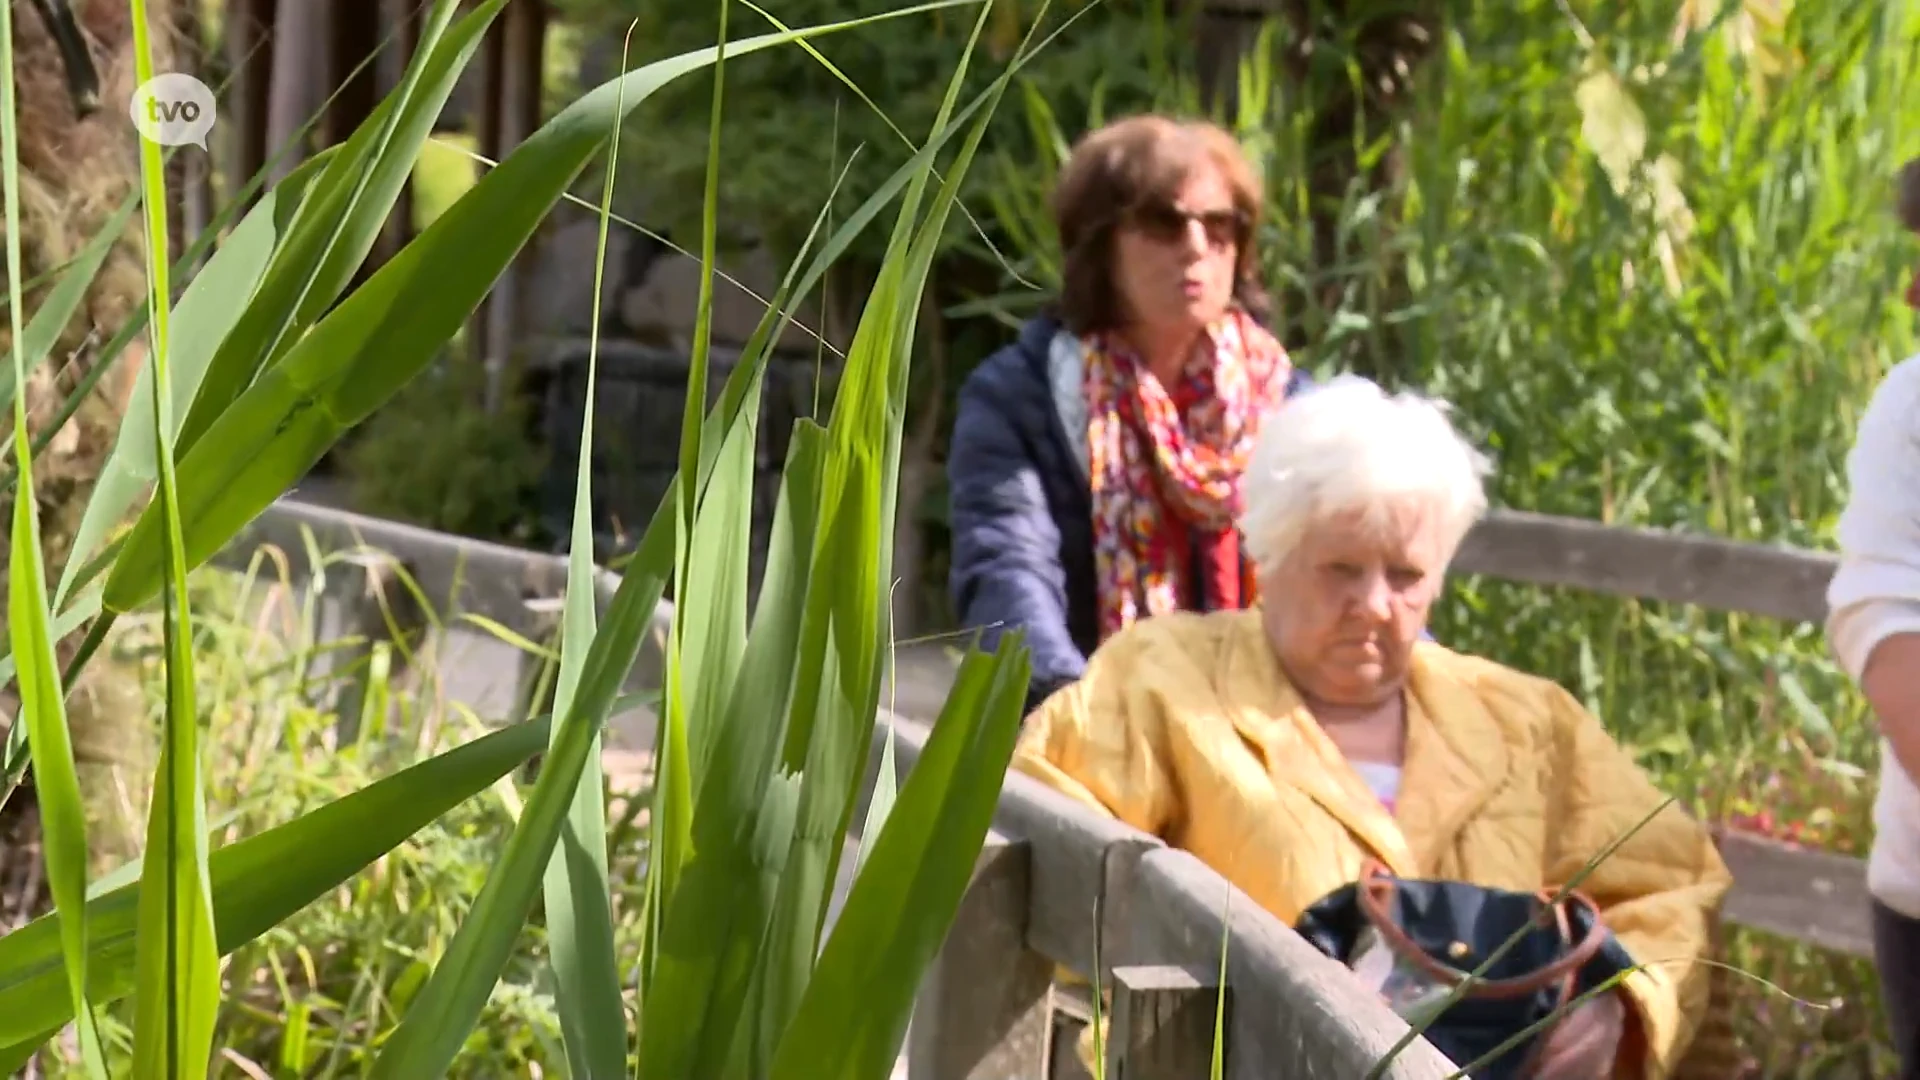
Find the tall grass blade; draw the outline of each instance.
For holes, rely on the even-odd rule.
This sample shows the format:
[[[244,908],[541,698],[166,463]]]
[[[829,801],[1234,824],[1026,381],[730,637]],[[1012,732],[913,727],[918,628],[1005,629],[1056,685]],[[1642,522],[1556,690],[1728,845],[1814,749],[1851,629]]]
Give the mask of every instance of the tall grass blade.
[[[894,716],[890,713],[884,720],[887,730],[874,788],[860,834],[860,842],[856,851],[855,868],[856,875],[867,865],[884,824],[897,800],[898,790]]]
[[[869,436],[854,443],[850,481],[872,470],[879,473],[877,485],[854,487],[856,512],[844,519],[851,529],[841,539],[860,538],[860,562],[875,564],[880,574],[890,576],[895,492],[908,379],[906,362],[887,364],[887,359],[908,357],[919,297],[962,183],[1013,69],[1008,70],[987,90],[985,108],[973,124],[915,241],[905,249],[895,248],[900,275],[890,282],[884,272],[876,297],[896,304],[888,351],[866,368],[857,333],[847,385],[860,412],[842,413],[847,397],[835,399],[834,424],[843,423]],[[797,869],[789,865],[788,880],[799,880],[798,907],[803,913],[811,895],[824,907],[826,883],[832,882],[857,794],[864,737],[871,732],[879,689],[880,662],[879,640],[870,632],[864,635],[855,630],[845,653],[856,660],[848,674],[858,673],[867,681],[843,687],[843,702],[857,690],[866,697],[852,701],[861,712],[838,710],[845,726],[844,732],[829,731],[810,748],[808,769],[809,789],[819,783],[819,794],[839,799],[838,805],[822,799],[815,824],[832,823],[832,844],[812,846]],[[950,904],[942,886],[921,881],[929,891],[913,901],[898,930],[904,952],[892,958],[902,966],[868,970],[878,983],[862,991],[869,1001],[857,1031],[840,1032],[850,1050],[841,1058],[850,1068],[867,1067],[896,1053],[920,974],[951,919],[960,892],[953,891]],[[997,796],[1012,738],[1008,733],[1000,750],[988,748],[988,764],[973,763],[962,774],[961,788],[941,791],[937,804],[941,813],[962,815],[947,822],[972,841],[939,850],[932,860],[938,867],[922,867],[922,872],[939,880],[958,872],[962,889]],[[855,892],[868,880],[883,881],[902,870],[900,862],[912,857],[902,852],[888,853],[886,834],[897,828],[910,833],[922,825],[912,815],[926,812],[925,804],[909,803],[910,792],[903,792],[889,815],[869,862],[856,879]],[[835,631],[866,619],[868,626],[890,627],[886,592],[846,588],[836,597],[848,606],[833,613]],[[1010,705],[997,696],[981,722],[1001,725],[1006,733],[1017,731],[1017,702]],[[814,989],[810,978],[788,1031],[787,1039],[816,1021],[806,1014]],[[791,1050],[784,1042],[775,1058],[775,1071],[801,1068],[808,1050]],[[1026,659],[1016,644],[997,658],[1021,669],[1016,686],[1024,693]],[[942,109],[942,120],[950,114],[964,70],[964,57]],[[850,899],[835,938],[860,926]],[[969,804],[986,807],[977,832],[973,832],[965,809]],[[807,873],[822,873],[820,893],[805,891]],[[910,790],[924,763],[924,757],[907,784]],[[804,969],[790,960],[789,973],[804,974]],[[828,968],[824,953],[814,979]],[[838,1006],[823,1003],[814,1005],[831,1013]],[[816,1019],[824,1025],[836,1022],[823,1016]],[[828,988],[822,1001],[830,1000],[834,991]],[[808,941],[817,939],[817,923]],[[976,39],[985,20],[975,26]],[[873,436],[878,434],[880,446],[873,446]],[[929,790],[940,782],[929,778]],[[869,1060],[861,1055],[884,1055]],[[877,511],[877,521],[867,518]]]
[[[777,754],[791,704],[802,619],[808,591],[811,556],[815,543],[827,445],[824,428],[803,418],[793,430],[781,491],[776,506],[760,600],[738,683],[729,702],[726,722],[729,729],[752,723],[760,716],[777,716],[778,722],[765,725],[766,753]],[[737,1074],[742,1063],[748,1076],[764,1076],[782,1032],[766,1009],[767,978],[764,961],[756,959],[747,993],[743,997],[749,1008],[737,1035],[737,1060],[729,1074]],[[761,818],[778,843],[763,857],[761,875],[755,882],[758,911],[744,921],[747,927],[762,927],[759,937],[765,938],[789,848],[799,791],[795,789],[789,800]],[[767,783],[785,784],[789,774],[773,772],[767,759],[753,775]],[[755,947],[764,955],[765,943],[755,940]]]
[[[173,462],[168,340],[170,305],[166,195],[159,144],[143,139],[139,143],[146,233],[153,416],[162,548],[165,556],[163,611],[166,695],[160,753],[149,811],[140,898],[134,1034],[134,1077],[175,1078],[207,1074],[220,993],[199,751],[199,730],[186,567]],[[137,84],[153,78],[145,0],[130,0]]]
[[[607,831],[602,793],[601,740],[597,731],[591,737],[555,851],[546,869],[544,893],[551,967],[554,973],[556,1002],[569,1069],[574,1075],[619,1077],[626,1072],[626,1023],[616,956],[607,863]],[[607,168],[603,186],[595,254],[593,310],[562,623],[559,670],[553,709],[563,717],[571,710],[596,629],[591,488],[599,340],[609,218],[618,160],[620,103],[616,97],[615,119],[607,135]],[[623,44],[623,72],[632,28]]]
[[[1002,639],[997,656],[969,650],[944,709],[882,832],[867,870],[859,875],[773,1063],[772,1080],[858,1080],[886,1075],[898,1052],[922,973],[950,927],[997,803],[1001,777],[1012,752],[1031,667],[1022,641],[1013,633]]]
[[[180,497],[191,568],[206,560],[313,465],[344,432],[370,414],[422,369],[465,321],[501,271],[604,139],[617,104],[629,112],[662,84],[711,64],[714,50],[700,50],[643,67],[593,90],[544,125],[358,289],[321,320],[236,399],[182,457]],[[111,611],[128,611],[159,591],[162,561],[157,510],[150,505],[135,524],[110,574],[103,605]],[[728,52],[737,55],[789,42],[799,35],[816,36],[973,0],[941,0],[937,3],[733,43]]]
[[[288,151],[307,140],[308,132],[325,114],[341,91],[395,39],[391,28],[372,52],[358,61],[308,118],[300,123],[276,152],[219,207],[204,229],[172,265],[174,273],[189,274],[223,235],[237,210],[247,205]],[[93,355],[87,371],[67,395],[51,422],[34,439],[34,453],[40,453],[56,436],[122,356],[127,345],[144,330],[149,313],[144,299],[106,343]],[[325,166],[341,148],[337,145],[320,148],[312,153],[275,186],[275,190],[288,189],[300,175]],[[56,607],[67,592],[106,567],[99,564],[75,579],[70,568],[56,594]],[[81,260],[77,258],[29,280],[24,288],[33,289],[44,280],[65,274]],[[138,206],[140,190],[131,190],[115,213],[130,215]],[[180,310],[175,310],[175,350],[181,351],[181,338],[190,337]],[[176,396],[192,397],[181,388],[188,366],[183,355],[176,364]],[[141,368],[132,400],[142,398],[151,369]],[[18,474],[8,473],[0,478],[0,491],[11,490]],[[214,87],[216,95],[224,93],[231,76]],[[163,158],[168,163],[181,148],[169,148]],[[10,655],[0,662],[8,673],[12,672]],[[236,316],[244,305],[232,305],[230,294],[226,297]],[[92,275],[75,282],[82,291]],[[248,278],[247,287],[250,291],[258,282]],[[196,283],[205,273],[204,268],[194,275]],[[117,437],[116,446],[129,440]],[[136,409],[128,419],[140,417]],[[310,175],[299,179],[303,186]]]
[[[314,179],[339,150],[332,148],[303,162],[257,201],[184,289],[170,328],[173,416],[179,416],[190,406],[216,350],[250,306],[235,297],[252,297]],[[136,409],[126,415],[84,511],[54,601],[61,605],[72,588],[86,583],[103,565],[81,570],[157,474],[151,416]],[[145,401],[152,393],[153,367],[144,365],[136,375],[131,401]]]
[[[798,782],[768,776],[784,725],[804,597],[825,444],[818,426],[802,421],[794,432],[775,517],[757,615],[750,635],[744,632],[746,556],[738,546],[752,505],[752,452],[759,395],[772,339],[789,320],[786,306],[843,180],[842,171],[720,397],[736,407],[715,452],[702,452],[698,466],[707,490],[696,525],[696,552],[722,554],[696,563],[690,592],[738,614],[710,620],[692,636],[697,648],[708,647],[712,630],[725,627],[746,638],[745,647],[719,639],[710,647],[741,655],[723,669],[707,659],[696,678],[691,721],[708,751],[691,765],[685,800],[700,807],[690,818],[701,834],[695,879],[667,894],[651,879],[649,926],[697,913],[698,939],[674,934],[674,955],[662,977],[657,966],[658,948],[646,950],[647,994],[643,1000],[643,1071],[671,1071],[688,1056],[712,1062],[699,1067],[717,1075],[760,1075],[752,964],[785,853],[800,790]],[[718,1025],[703,1025],[701,1004],[715,1000],[732,1002]],[[725,669],[738,672],[727,680],[711,677]],[[728,829],[725,822],[759,822]]]
[[[27,725],[15,724],[8,731],[3,758],[0,762],[0,809],[4,807],[24,776],[30,757]],[[76,631],[99,610],[99,590],[86,593],[74,607],[53,620],[50,636],[57,642]],[[15,675],[15,658],[10,654],[0,661],[0,684]]]
[[[224,955],[258,937],[357,873],[428,824],[516,768],[546,745],[552,717],[545,716],[496,731],[402,770],[284,824],[219,848],[209,860],[219,951]],[[70,1004],[61,990],[64,973],[57,915],[46,915],[0,938],[0,1048],[43,1039],[71,1020]],[[136,881],[89,900],[89,986],[95,1002],[111,1002],[133,991],[140,883]],[[623,696],[622,708],[644,703],[651,695]]]
[[[787,309],[789,297],[804,297],[808,289],[819,281],[831,256],[843,250],[905,182],[905,169],[865,203],[831,239],[803,278],[801,290],[790,289],[794,275],[792,267],[748,342],[706,420],[706,425],[729,432],[757,398],[771,340],[792,321]],[[650,985],[664,910],[661,876],[653,871],[664,862],[676,864],[677,854],[659,852],[663,839],[670,844],[673,840],[655,833],[649,848],[649,868],[643,900],[640,984]],[[678,521],[680,476],[676,474],[640,546],[643,553],[658,545],[665,559],[673,554],[673,524]],[[651,802],[656,820],[676,802],[685,801],[682,814],[691,815],[691,784],[663,791],[657,782]],[[705,441],[693,483],[705,487],[719,451],[719,441]],[[783,609],[766,607],[781,593],[763,592],[759,622],[780,623]],[[669,754],[666,745],[675,729],[662,723],[656,734],[656,761]],[[803,504],[809,514],[818,502],[818,482],[816,478]],[[750,701],[747,707],[764,711],[771,704],[766,698]],[[736,695],[746,691],[745,685],[735,687]],[[810,232],[806,246],[810,248],[814,233]],[[782,493],[794,491],[790,481]],[[778,654],[779,645],[767,645]],[[770,560],[768,574],[775,573]],[[791,676],[780,683],[785,688]],[[756,647],[750,640],[749,652]]]
[[[688,687],[699,685],[703,665],[723,663],[720,653],[732,644],[723,638],[731,612],[715,612],[715,605],[703,603],[692,613],[677,604],[670,635],[655,760],[655,791],[648,873],[650,893],[645,910],[655,948],[642,975],[650,1001],[656,967],[667,954],[660,952],[668,912],[692,847],[696,747],[687,710]],[[703,196],[701,273],[681,434],[678,474],[698,478],[677,489],[674,574],[675,596],[689,597],[696,514],[709,479],[701,451],[711,342],[713,279],[717,231],[718,150],[727,45],[728,0],[720,0],[714,59],[714,87],[710,109],[708,155]],[[692,1046],[695,1042],[650,1040],[642,1032],[639,1076],[661,1075],[659,1062],[678,1060],[671,1048]],[[753,428],[756,408],[746,408],[734,422]],[[687,645],[691,631],[696,646],[690,655]],[[753,398],[759,384],[755,381],[747,397]],[[735,425],[729,425],[724,437],[731,437]],[[715,649],[713,635],[723,636]]]
[[[520,930],[553,851],[593,740],[634,660],[669,573],[674,531],[672,515],[656,514],[609,607],[607,622],[593,637],[576,697],[557,723],[535,787],[511,836],[447,949],[372,1066],[371,1076],[400,1079],[443,1075],[479,1017]]]
[[[25,388],[28,371],[39,364],[79,297],[57,298],[52,307],[68,306],[50,333],[36,318],[34,327],[23,327],[21,222],[19,184],[19,133],[11,10],[0,12],[0,124],[0,186],[3,190],[6,233],[5,250],[12,367],[13,448],[23,476],[14,501],[9,557],[8,632],[20,664],[19,711],[13,723],[30,734],[47,877],[59,924],[64,968],[87,1076],[105,1080],[105,1062],[94,1017],[88,1003],[86,902],[88,850],[85,818],[50,627],[50,613],[32,475]],[[87,253],[97,265],[105,250],[97,238]],[[61,284],[77,278],[81,268],[75,266]],[[116,229],[127,220],[124,214],[108,225]],[[40,331],[38,339],[27,336],[32,328]]]
[[[935,156],[956,126],[949,121],[968,62],[989,12],[982,9],[925,146],[914,159],[903,202],[878,279],[857,327],[829,424],[830,449],[823,486],[822,535],[813,555],[812,575],[837,587],[809,591],[790,725],[786,734],[783,768],[807,777],[789,855],[780,881],[772,928],[767,938],[765,1023],[771,1031],[784,1032],[799,1004],[818,955],[818,941],[865,764],[865,751],[878,706],[885,642],[891,641],[888,581],[891,576],[892,504],[904,410],[905,370],[924,274],[912,277],[912,237]],[[976,104],[985,106],[976,124],[991,116],[998,89],[989,89]],[[834,567],[873,567],[862,575],[835,574]],[[949,172],[949,194],[964,175],[963,167]],[[895,389],[902,395],[897,407],[887,400]]]
[[[688,861],[666,864],[655,898],[660,907],[642,1013],[641,1077],[737,1076],[755,1026],[749,993],[755,959],[801,791],[798,780],[769,776],[779,750],[784,711],[780,706],[791,680],[792,641],[805,582],[795,582],[785,561],[771,575],[751,640],[746,630],[747,528],[751,511],[758,402],[769,337],[756,331],[738,365],[747,372],[743,407],[721,437],[709,473],[699,444],[683,444],[683,469],[698,469],[707,487],[692,528],[686,595],[701,597],[700,610],[684,612],[687,640],[679,685],[690,693],[666,735],[669,751],[688,746],[683,765],[659,773],[672,786],[654,825]],[[818,429],[802,422],[789,449],[789,484],[783,485],[775,552],[789,547],[794,531],[810,532],[806,502],[796,506],[794,496],[817,498]],[[776,296],[781,304],[824,219],[824,208]],[[712,145],[709,160],[719,161],[717,144]],[[709,226],[718,207],[708,202]],[[774,322],[771,308],[760,329]]]
[[[332,306],[372,248],[461,74],[505,0],[485,0],[453,26],[459,0],[438,0],[421,27],[421,38],[398,86],[350,136],[311,187],[290,230],[242,318],[211,360],[204,381],[179,428],[181,453],[191,450],[258,373],[282,361],[304,330]]]

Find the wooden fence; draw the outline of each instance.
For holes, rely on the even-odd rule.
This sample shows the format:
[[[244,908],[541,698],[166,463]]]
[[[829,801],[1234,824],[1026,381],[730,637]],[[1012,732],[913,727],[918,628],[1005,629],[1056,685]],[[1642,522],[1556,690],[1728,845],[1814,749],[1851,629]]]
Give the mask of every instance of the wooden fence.
[[[1211,1047],[1222,943],[1226,942],[1228,1077],[1359,1077],[1407,1031],[1403,1023],[1329,961],[1192,856],[1089,812],[1022,776],[1011,775],[955,925],[923,985],[906,1051],[912,1080],[1082,1076],[1071,1047],[1089,1012],[1086,993],[1056,979],[1060,967],[1088,977],[1098,945],[1102,981],[1113,988],[1110,1076],[1138,1079],[1203,1075]],[[482,702],[475,711],[503,720],[516,714],[530,676],[527,653],[500,645],[471,615],[533,638],[550,628],[566,573],[562,559],[323,508],[283,499],[219,557],[225,567],[243,569],[262,543],[284,551],[295,573],[311,575],[312,553],[335,552],[333,568],[313,581],[332,602],[332,632],[369,638],[428,631],[447,642],[465,634],[486,655],[442,677]],[[1454,572],[1802,621],[1821,620],[1832,556],[1514,512],[1496,512],[1475,528],[1456,560]],[[1725,910],[1730,921],[1855,956],[1871,955],[1863,862],[1746,835],[1723,834],[1720,847],[1737,880]],[[941,648],[903,650],[883,699],[894,705],[877,726],[866,792],[877,774],[881,739],[896,735],[896,770],[905,779],[944,698],[953,663]],[[1424,1040],[1416,1040],[1385,1075],[1404,1080],[1439,1078],[1453,1071]],[[643,711],[615,718],[608,741],[616,753],[642,753],[651,742],[651,717]],[[650,648],[631,677],[634,688],[656,684],[661,658]],[[397,568],[404,568],[419,592],[392,588]],[[618,579],[604,572],[595,587],[604,603]]]

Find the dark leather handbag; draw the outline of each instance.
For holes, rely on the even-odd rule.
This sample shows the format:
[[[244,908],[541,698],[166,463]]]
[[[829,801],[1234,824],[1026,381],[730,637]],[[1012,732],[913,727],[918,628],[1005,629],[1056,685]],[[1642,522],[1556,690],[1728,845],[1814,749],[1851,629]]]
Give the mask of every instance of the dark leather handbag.
[[[1488,888],[1460,882],[1398,878],[1376,861],[1368,861],[1358,881],[1328,894],[1303,912],[1294,929],[1325,954],[1349,966],[1379,990],[1400,1015],[1415,1023],[1518,932],[1521,936],[1459,1001],[1444,1011],[1423,1033],[1436,1049],[1461,1068],[1479,1061],[1584,993],[1636,964],[1605,924],[1594,901],[1574,889],[1555,904],[1553,892],[1527,893]],[[1476,1080],[1519,1080],[1532,1076],[1550,1023],[1469,1073]]]

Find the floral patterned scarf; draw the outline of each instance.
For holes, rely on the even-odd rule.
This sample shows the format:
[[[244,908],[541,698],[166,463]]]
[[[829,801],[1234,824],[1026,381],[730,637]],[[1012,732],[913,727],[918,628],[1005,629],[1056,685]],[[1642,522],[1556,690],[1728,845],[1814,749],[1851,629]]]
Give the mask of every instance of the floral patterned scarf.
[[[1164,387],[1117,335],[1102,332],[1088,338],[1085,377],[1100,635],[1102,641],[1139,618],[1181,609],[1196,601],[1195,592],[1205,589],[1208,608],[1243,607],[1252,603],[1252,583],[1243,579],[1236,520],[1242,506],[1239,477],[1246,466],[1261,417],[1283,401],[1292,366],[1282,345],[1242,311],[1235,310],[1207,330],[1174,387]],[[1206,577],[1196,582],[1189,570],[1196,555]]]

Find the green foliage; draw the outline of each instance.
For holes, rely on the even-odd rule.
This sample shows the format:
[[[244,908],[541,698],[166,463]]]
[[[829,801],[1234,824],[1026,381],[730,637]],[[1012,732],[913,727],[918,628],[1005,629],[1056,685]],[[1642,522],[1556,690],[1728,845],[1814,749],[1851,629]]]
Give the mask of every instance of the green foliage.
[[[89,1077],[104,1077],[104,1058],[88,1001],[86,882],[88,851],[86,821],[52,635],[50,600],[31,468],[22,468],[10,534],[8,586],[8,635],[19,660],[19,708],[14,721],[39,748],[37,775],[47,873],[59,921],[61,955],[71,1008]],[[79,268],[53,290],[51,310],[29,322],[24,318],[22,240],[14,224],[20,220],[19,135],[13,81],[9,78],[0,95],[0,175],[7,223],[5,258],[11,350],[12,451],[16,462],[32,462],[26,402],[27,373],[41,362],[71,312],[59,308],[77,306],[82,290],[68,287],[82,272]],[[13,32],[10,12],[0,11],[0,69],[13,70]],[[96,273],[107,246],[97,239],[82,256]],[[37,332],[35,341],[24,332],[29,325]],[[114,222],[124,227],[124,213]]]
[[[142,872],[83,906],[98,938],[78,941],[74,920],[47,916],[0,938],[0,1061],[18,1065],[73,1014],[132,995],[136,1076],[205,1073],[223,1003],[216,958],[252,942],[543,747],[541,774],[458,923],[425,970],[408,968],[405,1005],[366,1033],[366,1075],[443,1076],[471,1046],[544,882],[562,1042],[573,1075],[603,1074],[623,1053],[625,1000],[610,963],[617,946],[606,859],[597,777],[599,738],[668,582],[709,602],[676,608],[668,657],[642,914],[640,1070],[669,1076],[685,1060],[697,1075],[815,1076],[830,1047],[837,1075],[879,1077],[891,1068],[921,974],[952,918],[986,830],[1011,748],[1029,668],[1016,635],[995,655],[970,652],[940,725],[877,831],[847,903],[861,917],[821,942],[823,916],[847,833],[891,643],[886,591],[910,351],[922,286],[1006,76],[961,108],[957,75],[921,149],[794,267],[703,424],[711,282],[704,286],[681,471],[596,627],[586,544],[570,562],[558,712],[551,721],[511,724],[209,854],[186,578],[355,425],[390,400],[438,355],[553,203],[640,101],[671,81],[722,59],[892,18],[959,6],[953,2],[725,43],[644,66],[585,95],[530,137],[359,288],[342,298],[443,102],[503,0],[488,0],[463,17],[445,0],[433,7],[403,81],[356,134],[307,174],[290,220],[263,209],[258,235],[274,241],[237,318],[200,307],[181,336],[203,335],[205,364],[174,386],[166,264],[151,260],[153,504],[73,582],[83,592],[61,617],[100,611],[72,667],[83,666],[116,618],[140,618],[160,598],[165,735]],[[803,426],[769,578],[788,582],[747,611],[744,513],[752,501],[754,423],[770,343],[834,261],[897,198],[902,203],[825,426]],[[790,870],[763,877],[757,908],[730,900],[740,865]],[[311,1013],[289,1020],[282,1067],[303,1068]],[[59,746],[43,733],[8,749],[57,770]],[[163,205],[158,149],[143,153],[146,205]],[[711,182],[702,226],[710,275],[718,210]],[[71,832],[51,834],[72,867],[85,865]],[[944,145],[965,134],[939,183],[930,181]],[[151,214],[150,251],[165,252],[164,215]],[[28,678],[50,687],[48,665],[22,655]],[[144,10],[132,0],[137,43],[145,49]],[[580,458],[581,533],[590,444]]]
[[[545,744],[547,717],[485,737],[470,713],[435,691],[434,657],[420,655],[413,679],[389,684],[373,679],[392,712],[349,744],[339,743],[336,716],[308,704],[338,679],[367,677],[363,671],[313,675],[309,661],[326,646],[297,615],[300,590],[278,574],[235,575],[211,569],[194,576],[200,694],[208,703],[208,805],[216,840],[215,869],[251,848],[251,877],[275,888],[293,887],[291,900],[252,917],[254,936],[231,949],[218,1049],[271,1071],[323,1080],[363,1075],[396,1011],[405,1009],[469,908],[522,806],[512,772]],[[556,1008],[547,973],[545,920],[537,912],[524,930],[478,1025],[446,1074],[454,1080],[480,1080],[564,1067]],[[62,973],[49,926],[0,939],[0,964],[16,965],[30,945],[39,974],[21,987],[0,987],[10,1015],[49,1027]],[[642,846],[615,849],[612,882],[620,963],[629,968],[636,956]],[[291,823],[319,823],[357,805],[363,849],[340,869],[328,870],[308,846],[321,837],[310,826],[265,849],[260,842]],[[165,669],[159,619],[142,612],[126,622],[120,645],[139,658],[147,697],[155,710],[165,706]],[[131,1014],[123,1002],[102,1010],[101,1027],[110,1047],[125,1048]],[[297,866],[323,875],[304,887],[259,870],[299,852]],[[102,931],[122,931],[129,906],[124,895],[97,902]],[[223,936],[248,932],[246,913],[229,905],[218,911]],[[42,1074],[60,1078],[78,1074],[50,1052],[41,1058]],[[136,864],[94,884],[95,895],[132,880]],[[438,791],[434,805],[409,807],[408,786]],[[125,963],[95,986],[125,990]],[[326,558],[325,570],[346,569],[337,553]]]
[[[499,411],[489,414],[482,405],[485,374],[479,365],[448,357],[430,365],[348,439],[341,455],[355,510],[460,535],[502,541],[523,540],[529,526],[534,487],[546,465],[546,454],[533,437],[531,414],[537,404],[518,392],[504,395]]]
[[[855,147],[863,147],[843,186],[852,193],[872,190],[912,152],[902,132],[916,140],[928,129],[942,101],[946,75],[958,64],[971,30],[972,11],[957,10],[815,45],[826,58],[854,81],[886,114],[885,120],[815,60],[794,49],[772,52],[735,65],[729,70],[720,197],[728,209],[723,246],[749,231],[782,253],[793,252]],[[1045,60],[1023,73],[1048,95],[1076,98],[1097,81],[1145,92],[1150,75],[1181,49],[1166,50],[1166,39],[1149,33],[1156,0],[1093,0],[1097,5],[1048,47]],[[640,112],[648,134],[627,144],[633,163],[624,174],[643,178],[649,227],[669,229],[676,237],[696,235],[708,135],[699,79],[666,90]],[[630,0],[602,0],[581,5],[583,17],[598,17],[615,28],[637,19],[635,62],[679,52],[712,38],[716,7],[700,0],[641,3]],[[991,62],[1005,62],[1031,27],[1048,34],[1088,2],[1054,3],[1051,16],[1040,18],[1047,5],[1031,0],[994,0],[981,45]],[[769,8],[790,26],[855,17],[872,8],[855,0],[805,0]],[[988,188],[996,179],[982,169],[964,179],[960,201],[983,221]],[[1019,129],[1020,119],[1011,113],[995,116],[982,145],[988,157]],[[881,250],[878,236],[863,241],[852,253],[854,263],[869,268]],[[962,215],[943,234],[949,244],[976,231]],[[992,77],[984,70],[970,74],[962,92],[978,93]],[[732,16],[751,27],[764,21],[744,6]]]

